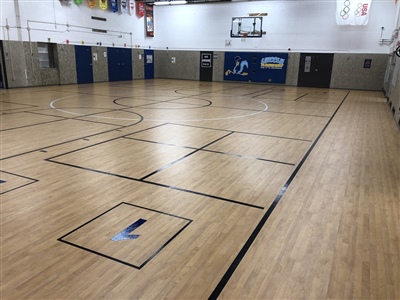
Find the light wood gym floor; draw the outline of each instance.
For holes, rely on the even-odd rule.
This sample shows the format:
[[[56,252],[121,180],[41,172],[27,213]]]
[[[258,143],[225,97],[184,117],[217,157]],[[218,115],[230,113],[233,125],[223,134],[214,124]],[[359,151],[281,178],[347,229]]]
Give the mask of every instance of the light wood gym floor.
[[[1,110],[1,299],[347,299],[400,299],[400,133],[381,92],[307,88],[235,83],[214,83],[158,79],[152,80],[0,90]]]

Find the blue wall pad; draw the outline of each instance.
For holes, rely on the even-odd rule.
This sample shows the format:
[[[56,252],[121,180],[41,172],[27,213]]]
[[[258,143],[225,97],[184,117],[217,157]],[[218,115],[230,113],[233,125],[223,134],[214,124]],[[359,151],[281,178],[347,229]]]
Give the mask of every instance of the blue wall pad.
[[[231,81],[245,81],[252,82],[275,83],[285,84],[286,78],[288,55],[287,53],[271,53],[249,52],[225,52],[224,76],[224,80]]]

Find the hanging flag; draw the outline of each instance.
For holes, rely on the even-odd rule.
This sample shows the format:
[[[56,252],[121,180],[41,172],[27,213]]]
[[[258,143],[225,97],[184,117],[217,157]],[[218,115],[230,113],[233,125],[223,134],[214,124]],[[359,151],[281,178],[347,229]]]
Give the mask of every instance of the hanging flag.
[[[367,25],[369,17],[371,6],[371,0],[337,0],[336,21],[338,25],[352,25],[354,26]]]
[[[73,0],[60,0],[61,4],[64,5],[70,5],[72,1]]]
[[[139,18],[143,17],[145,14],[145,8],[144,3],[139,1],[138,3],[137,1],[136,8],[136,13]]]
[[[88,4],[90,8],[95,8],[96,6],[96,0],[88,0]]]
[[[108,6],[108,0],[100,0],[99,3],[99,5],[102,10],[107,10]]]
[[[135,11],[135,0],[129,0],[129,13],[130,15],[134,15]]]
[[[118,4],[117,0],[110,0],[110,7],[111,11],[115,13],[116,12],[118,12]]]
[[[74,0],[75,4],[77,5],[81,5],[83,1],[84,0]]]
[[[120,0],[121,8],[121,13],[125,13],[125,15],[128,11],[127,2],[127,0]]]
[[[149,37],[153,37],[154,35],[154,27],[153,10],[153,6],[151,5],[147,5],[147,3],[145,7],[146,11],[146,28],[147,36]]]

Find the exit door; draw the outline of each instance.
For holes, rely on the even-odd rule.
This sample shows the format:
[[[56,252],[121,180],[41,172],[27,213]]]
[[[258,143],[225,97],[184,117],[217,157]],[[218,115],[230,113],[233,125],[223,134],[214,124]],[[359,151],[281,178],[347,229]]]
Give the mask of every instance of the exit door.
[[[200,81],[212,81],[213,69],[213,52],[207,51],[209,52],[201,52],[200,55]]]
[[[144,50],[144,55],[145,73],[145,79],[154,79],[154,51],[152,50]]]
[[[298,76],[298,86],[308,87],[329,88],[331,79],[332,69],[334,54],[328,53],[302,53],[300,57],[300,64]]]
[[[107,48],[108,66],[108,71],[109,81],[123,81],[132,80],[132,50],[125,48]]]

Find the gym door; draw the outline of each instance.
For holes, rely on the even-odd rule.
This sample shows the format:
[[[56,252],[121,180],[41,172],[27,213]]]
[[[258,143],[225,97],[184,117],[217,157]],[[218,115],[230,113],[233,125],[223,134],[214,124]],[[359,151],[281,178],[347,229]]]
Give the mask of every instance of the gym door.
[[[93,78],[92,55],[92,50],[90,46],[80,46],[76,45],[75,48],[76,69],[77,73],[77,83],[81,84],[84,83],[93,83]]]
[[[326,88],[330,87],[332,69],[334,54],[328,53],[302,53],[300,59],[300,64],[298,76],[298,86],[309,87]]]
[[[132,72],[132,50],[124,48],[107,48],[108,66],[108,71],[109,81],[123,81],[132,80],[133,75]]]
[[[213,69],[213,52],[207,51],[209,52],[201,52],[200,55],[200,81],[212,81]]]
[[[144,54],[145,74],[145,79],[154,79],[154,51],[152,50],[144,50]]]

